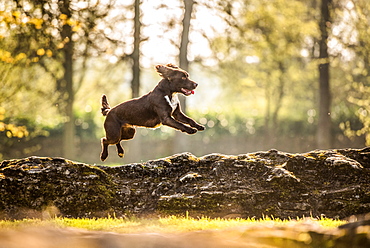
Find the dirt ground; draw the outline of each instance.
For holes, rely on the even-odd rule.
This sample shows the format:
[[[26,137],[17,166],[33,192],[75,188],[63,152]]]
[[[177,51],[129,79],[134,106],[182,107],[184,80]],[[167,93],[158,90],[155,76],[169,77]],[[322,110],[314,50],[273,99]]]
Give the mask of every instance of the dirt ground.
[[[306,248],[329,247],[342,248],[370,247],[370,224],[366,222],[360,222],[350,223],[338,228],[324,228],[317,224],[312,222],[296,223],[292,222],[292,224],[281,226],[258,224],[223,230],[218,230],[200,231],[181,233],[158,233],[154,231],[153,233],[146,233],[126,234],[110,232],[90,231],[80,229],[68,228],[44,227],[29,227],[17,229],[6,229],[0,231],[0,248],[63,248],[67,247],[90,248],[123,248],[127,247],[134,248],[191,248],[195,247],[210,248],[219,248],[223,247],[234,248],[244,247],[251,248]]]

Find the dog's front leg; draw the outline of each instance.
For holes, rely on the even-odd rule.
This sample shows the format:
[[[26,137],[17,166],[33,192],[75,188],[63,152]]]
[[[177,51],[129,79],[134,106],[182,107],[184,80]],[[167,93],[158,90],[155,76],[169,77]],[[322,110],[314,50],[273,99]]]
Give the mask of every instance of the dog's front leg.
[[[205,127],[199,124],[189,117],[184,114],[179,107],[173,112],[173,114],[174,118],[179,121],[183,123],[188,124],[192,127],[195,127],[197,130],[202,131],[206,128]]]
[[[187,133],[189,134],[193,134],[197,132],[197,129],[189,127],[177,121],[170,116],[166,116],[162,118],[161,117],[161,121],[163,125],[166,125]]]

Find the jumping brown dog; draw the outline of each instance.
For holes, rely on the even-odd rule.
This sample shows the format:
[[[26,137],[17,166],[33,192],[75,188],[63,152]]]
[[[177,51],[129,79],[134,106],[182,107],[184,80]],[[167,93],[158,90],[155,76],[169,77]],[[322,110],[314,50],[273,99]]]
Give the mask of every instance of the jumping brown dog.
[[[187,96],[193,94],[198,84],[189,79],[189,74],[183,69],[171,64],[159,65],[155,67],[157,71],[163,78],[152,91],[141,97],[124,102],[112,108],[111,109],[105,95],[102,96],[102,113],[106,118],[104,125],[106,136],[101,139],[102,147],[101,160],[104,161],[108,155],[108,146],[116,144],[118,156],[123,157],[124,151],[120,143],[121,140],[128,140],[133,138],[135,134],[135,126],[153,128],[162,124],[169,126],[186,133],[191,134],[204,130],[204,127],[185,115],[181,110],[180,103],[177,94],[181,93]]]

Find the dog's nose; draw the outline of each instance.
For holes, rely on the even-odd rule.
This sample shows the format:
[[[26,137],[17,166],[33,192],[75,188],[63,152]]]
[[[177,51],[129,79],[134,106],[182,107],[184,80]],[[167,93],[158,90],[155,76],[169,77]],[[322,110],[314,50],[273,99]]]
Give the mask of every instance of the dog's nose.
[[[198,84],[194,82],[193,84],[195,89],[198,85]]]

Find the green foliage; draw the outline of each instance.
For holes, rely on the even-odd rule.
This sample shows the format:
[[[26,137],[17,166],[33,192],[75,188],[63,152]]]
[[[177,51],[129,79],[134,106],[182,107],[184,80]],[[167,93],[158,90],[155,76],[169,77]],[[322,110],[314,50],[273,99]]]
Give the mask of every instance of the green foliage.
[[[370,147],[370,99],[369,101],[370,93],[370,86],[366,86],[362,83],[353,83],[352,86],[357,90],[348,96],[348,101],[352,103],[357,106],[357,110],[355,113],[358,119],[361,124],[360,126],[355,124],[349,120],[344,121],[340,124],[340,128],[344,131],[344,133],[347,137],[352,138],[356,136],[360,136],[365,135],[366,139],[366,145]]]
[[[7,122],[5,119],[5,109],[0,107],[0,133],[4,133],[6,137],[10,138],[14,137],[21,138],[26,137],[30,134],[29,133],[26,126],[18,126],[11,123],[5,123]]]
[[[297,105],[293,105],[285,99],[291,98],[303,105],[301,111],[306,112],[308,103],[312,102],[315,88],[309,87],[313,84],[315,68],[308,57],[310,48],[307,43],[311,42],[317,32],[315,21],[309,18],[310,12],[309,6],[300,1],[291,1],[276,0],[272,1],[242,1],[242,7],[236,10],[237,27],[240,36],[235,37],[235,32],[229,37],[223,36],[215,39],[211,45],[219,60],[220,73],[225,86],[232,89],[233,93],[248,98],[252,103],[246,103],[253,108],[253,103],[258,104],[258,110],[264,113],[264,125],[269,129],[275,129],[278,124],[278,118],[281,112],[294,110],[298,112]],[[302,56],[303,52],[306,57]]]
[[[365,136],[367,146],[370,146],[370,106],[370,59],[370,43],[369,45],[370,35],[369,24],[370,5],[369,1],[363,0],[356,0],[346,6],[346,8],[338,9],[337,12],[338,16],[342,18],[335,28],[335,41],[344,48],[335,51],[337,56],[335,65],[336,69],[344,71],[338,75],[338,81],[341,82],[341,88],[343,96],[352,114],[357,118],[351,118],[343,121],[340,126],[346,136],[352,139],[357,136]],[[342,28],[346,25],[346,31]],[[356,33],[355,37],[352,33]]]
[[[317,67],[319,63],[317,46],[318,32],[318,20],[319,8],[313,2],[275,0],[273,1],[239,1],[235,4],[229,4],[233,25],[227,33],[215,38],[210,43],[220,70],[216,73],[220,75],[223,85],[228,89],[236,101],[231,102],[239,108],[258,111],[264,118],[263,123],[267,136],[276,131],[289,129],[286,124],[297,121],[304,124],[308,112],[310,125],[308,130],[313,134],[317,128],[318,90],[318,80]],[[355,136],[366,136],[369,131],[368,103],[363,99],[368,99],[369,74],[370,68],[369,63],[370,51],[368,43],[370,33],[368,28],[369,16],[369,2],[364,0],[355,0],[347,2],[338,1],[331,10],[332,23],[328,24],[329,35],[330,71],[330,78],[332,101],[331,117],[334,124],[332,128],[333,132],[340,131],[339,124],[345,135],[351,138]],[[303,128],[301,133],[306,133],[307,129]]]
[[[48,136],[49,132],[42,127],[36,124],[33,119],[25,118],[10,118],[6,116],[6,112],[4,108],[0,107],[0,159],[2,159],[3,155],[3,151],[9,151],[12,147],[17,146],[17,144],[21,142],[25,143],[36,137],[43,136]],[[32,145],[24,148],[24,152],[40,149],[40,147]]]
[[[261,114],[257,114],[252,111],[245,110],[241,112],[237,110],[230,112],[219,112],[209,111],[205,113],[203,112],[191,111],[190,115],[199,121],[201,124],[206,126],[206,130],[204,132],[204,136],[220,137],[225,135],[240,136],[254,136],[259,137],[264,134],[265,130],[264,121],[264,116]],[[315,129],[315,122],[316,120],[315,115],[308,111],[308,113],[297,113],[297,115],[287,115],[281,119],[279,127],[277,127],[276,132],[283,136],[293,136],[297,135],[302,136],[310,136],[314,135]]]
[[[102,124],[104,119],[99,112],[100,94],[107,94],[112,106],[129,98],[130,91],[128,86],[119,87],[129,66],[121,63],[130,49],[130,32],[117,31],[117,27],[127,26],[126,18],[109,11],[122,8],[122,5],[111,5],[112,1],[104,1],[100,3],[72,1],[74,7],[70,17],[61,12],[59,1],[9,1],[1,6],[0,17],[0,117],[1,153],[7,149],[14,148],[17,143],[22,145],[41,135],[60,139],[64,124],[75,117],[76,136],[83,139],[95,139],[103,135]],[[261,0],[216,1],[217,11],[224,11],[219,15],[228,17],[227,28],[217,37],[209,37],[211,53],[217,64],[208,70],[221,81],[225,98],[210,106],[208,112],[189,109],[189,114],[207,126],[207,130],[198,135],[202,139],[225,136],[270,136],[275,133],[279,136],[291,136],[314,137],[318,122],[318,78],[317,71],[318,8],[313,1]],[[365,136],[369,146],[370,114],[369,103],[370,61],[369,0],[353,0],[349,1],[334,1],[332,12],[332,22],[329,26],[332,104],[331,116],[334,124],[333,133],[338,134],[342,133],[352,139]],[[63,80],[64,47],[73,40],[74,102],[73,116],[66,116],[64,109],[68,98]],[[167,140],[174,136],[175,130],[163,127],[155,130],[139,129],[148,140]],[[64,26],[70,27],[74,38],[70,40],[63,38],[61,31]],[[143,91],[151,90],[152,86],[144,82]],[[41,147],[30,149],[22,147],[18,151],[26,149],[31,153]],[[199,3],[193,8],[207,7],[207,4]],[[126,9],[131,4],[123,4]]]
[[[59,1],[55,0],[47,1],[25,1],[10,1],[2,5],[0,13],[0,64],[1,80],[5,84],[0,89],[0,104],[15,118],[34,118],[44,126],[51,124],[55,126],[64,125],[63,152],[72,154],[75,129],[73,108],[76,94],[81,87],[83,83],[90,82],[85,76],[90,58],[103,54],[111,54],[118,42],[106,37],[105,28],[110,29],[111,23],[117,24],[110,15],[109,22],[106,18],[112,6],[112,1],[82,3],[78,1]],[[82,130],[86,129],[86,122],[80,123],[78,119],[76,125],[84,124]],[[117,20],[122,21],[124,17],[118,16]]]
[[[101,127],[97,125],[95,118],[96,117],[96,113],[92,111],[92,107],[88,106],[84,108],[86,109],[80,110],[75,111],[76,121],[75,120],[76,129],[76,135],[80,138],[85,139],[89,139],[99,137],[98,132],[101,128]]]

